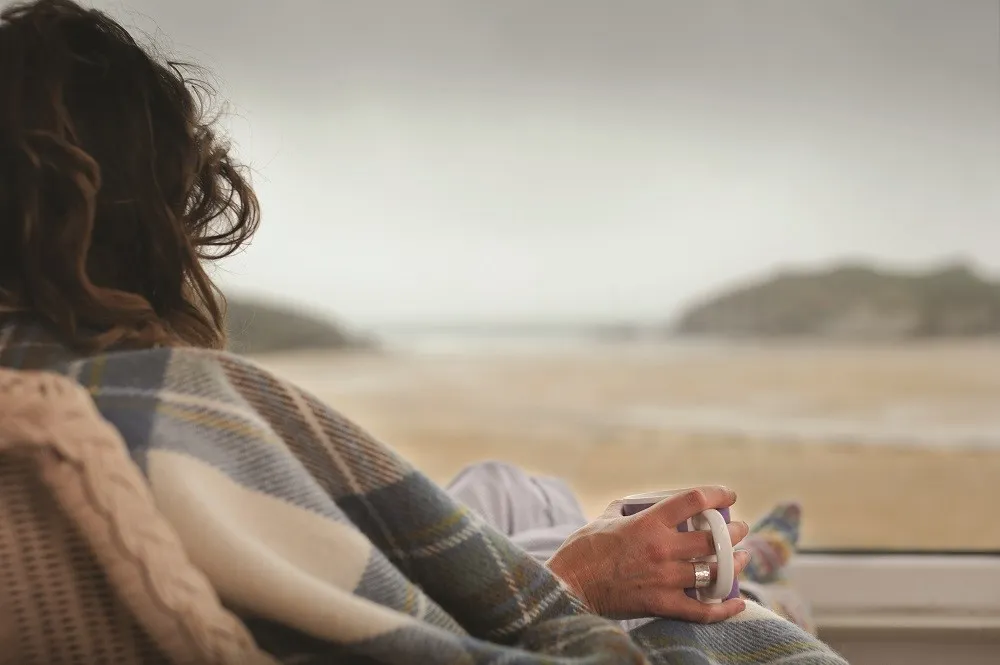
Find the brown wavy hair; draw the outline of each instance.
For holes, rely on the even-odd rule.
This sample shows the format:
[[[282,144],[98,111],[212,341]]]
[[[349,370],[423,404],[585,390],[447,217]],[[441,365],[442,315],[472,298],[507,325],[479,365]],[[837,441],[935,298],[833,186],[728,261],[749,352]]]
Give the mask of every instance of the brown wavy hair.
[[[183,345],[216,348],[225,346],[225,301],[204,270],[203,261],[229,256],[249,240],[259,223],[259,206],[251,187],[208,117],[210,88],[184,74],[194,69],[176,62],[158,62],[120,25],[100,11],[85,9],[68,0],[39,0],[10,7],[0,14],[0,316],[27,315],[55,329],[68,345],[87,350]]]

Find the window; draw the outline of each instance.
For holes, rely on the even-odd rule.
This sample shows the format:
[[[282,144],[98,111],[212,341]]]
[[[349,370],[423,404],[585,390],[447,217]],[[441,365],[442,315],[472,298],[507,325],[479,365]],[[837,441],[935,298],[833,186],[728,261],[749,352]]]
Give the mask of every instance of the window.
[[[280,315],[267,322],[256,305],[257,330],[245,349],[350,415],[443,483],[470,461],[501,458],[568,479],[592,513],[622,494],[714,481],[739,490],[739,514],[750,520],[781,500],[803,502],[803,547],[826,552],[1000,552],[1000,521],[988,516],[1000,500],[1000,23],[996,0],[649,3],[576,2],[412,3],[398,1],[393,12],[363,3],[334,3],[277,35],[278,7],[241,12],[241,31],[273,35],[266,51],[250,41],[231,47],[215,33],[198,34],[164,8],[149,9],[164,30],[223,74],[222,91],[236,109],[230,121],[235,140],[254,169],[265,218],[253,248],[223,264],[220,281],[234,303],[293,304],[357,333]],[[375,339],[376,347],[334,347]]]

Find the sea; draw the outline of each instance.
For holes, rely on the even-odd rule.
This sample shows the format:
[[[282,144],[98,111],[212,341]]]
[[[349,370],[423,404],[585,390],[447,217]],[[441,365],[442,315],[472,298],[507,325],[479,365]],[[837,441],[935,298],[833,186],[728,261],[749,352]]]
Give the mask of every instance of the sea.
[[[581,367],[590,367],[597,358],[635,368],[637,382],[647,383],[652,366],[668,374],[676,364],[683,363],[688,381],[692,367],[703,361],[704,373],[698,380],[708,384],[727,382],[725,359],[732,359],[732,373],[744,379],[751,373],[751,387],[734,398],[730,392],[708,390],[705,400],[676,402],[657,394],[656,382],[624,404],[603,410],[581,405],[577,417],[591,419],[595,424],[757,438],[794,443],[816,441],[1000,450],[1000,342],[949,340],[914,343],[845,343],[759,340],[677,339],[655,334],[638,334],[627,337],[595,336],[592,332],[560,329],[546,331],[436,330],[381,331],[379,338],[386,353],[432,360],[444,365],[460,360],[464,372],[472,374],[498,363],[558,363],[561,368],[579,358]],[[825,408],[822,402],[835,402],[841,393],[865,394],[878,387],[864,408],[843,409]],[[571,399],[558,408],[573,410]],[[602,375],[595,372],[592,380],[599,384]]]

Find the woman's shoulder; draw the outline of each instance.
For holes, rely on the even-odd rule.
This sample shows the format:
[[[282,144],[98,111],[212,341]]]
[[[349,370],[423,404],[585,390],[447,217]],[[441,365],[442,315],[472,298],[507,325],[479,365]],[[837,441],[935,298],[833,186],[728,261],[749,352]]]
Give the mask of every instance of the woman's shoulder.
[[[53,368],[71,377],[96,395],[117,391],[140,393],[155,393],[160,392],[222,399],[226,393],[238,393],[241,387],[250,388],[262,384],[279,384],[284,383],[270,372],[251,360],[225,351],[183,347],[112,351],[71,360]]]
[[[294,486],[305,486],[304,471],[322,484],[330,495],[338,496],[370,474],[371,487],[393,482],[413,471],[407,463],[334,408],[246,357],[222,351],[185,347],[167,347],[139,350],[117,350],[80,357],[37,336],[7,334],[7,339],[0,338],[0,366],[53,372],[69,378],[87,391],[102,417],[118,429],[136,461],[143,465],[149,450],[170,450],[193,456],[241,478],[253,478],[252,486],[271,484],[266,474],[283,469],[278,475],[296,478]],[[355,457],[360,469],[344,476],[339,471],[346,455]]]
[[[296,456],[311,455],[314,450],[335,447],[347,440],[364,443],[363,448],[375,444],[369,434],[329,405],[249,358],[224,351],[182,347],[110,352],[69,362],[61,371],[89,391],[101,412],[112,421],[147,419],[151,423],[184,423],[187,432],[197,430],[200,439],[210,435],[220,439],[228,430],[233,437],[254,439],[289,448]]]
[[[201,414],[206,421],[219,422],[228,421],[269,428],[271,423],[287,405],[304,402],[319,408],[316,401],[297,387],[250,359],[225,351],[185,347],[175,347],[128,351],[115,351],[70,361],[60,370],[88,390],[103,412],[123,408],[195,413]]]
[[[0,319],[0,366],[16,370],[50,371],[72,378],[96,395],[109,392],[151,395],[164,390],[176,393],[210,395],[238,391],[235,384],[246,385],[281,383],[273,374],[251,360],[223,351],[191,347],[163,347],[133,350],[113,349],[96,353],[82,354],[68,347],[48,329],[32,321]]]

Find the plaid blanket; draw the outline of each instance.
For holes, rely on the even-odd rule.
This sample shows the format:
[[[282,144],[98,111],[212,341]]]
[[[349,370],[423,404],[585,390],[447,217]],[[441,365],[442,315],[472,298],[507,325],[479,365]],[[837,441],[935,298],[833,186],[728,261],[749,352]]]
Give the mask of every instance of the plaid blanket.
[[[70,377],[89,390],[101,414],[118,429],[148,481],[158,507],[176,529],[192,561],[205,573],[225,603],[243,618],[260,646],[284,663],[502,663],[592,665],[607,663],[772,663],[832,665],[846,662],[801,629],[752,603],[738,618],[712,626],[657,619],[627,634],[617,624],[590,614],[546,568],[461,506],[391,450],[316,399],[248,361],[228,354],[194,349],[159,349],[76,357],[36,326],[10,322],[0,327],[0,367],[50,370]]]

